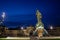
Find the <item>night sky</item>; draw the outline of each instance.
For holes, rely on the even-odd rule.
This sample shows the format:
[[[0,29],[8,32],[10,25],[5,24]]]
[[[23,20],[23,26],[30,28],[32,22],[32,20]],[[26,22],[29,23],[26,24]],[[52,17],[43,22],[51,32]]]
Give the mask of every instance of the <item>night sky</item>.
[[[19,25],[23,25],[26,26],[31,25],[35,25],[37,23],[36,16],[36,11],[37,9],[41,12],[42,16],[42,22],[43,22],[45,27],[49,27],[50,25],[53,26],[60,26],[60,1],[58,0],[0,0],[0,19],[1,17],[2,12],[5,12],[6,14],[6,16],[4,20],[6,21],[4,21],[4,25],[5,25],[9,27],[15,27]]]

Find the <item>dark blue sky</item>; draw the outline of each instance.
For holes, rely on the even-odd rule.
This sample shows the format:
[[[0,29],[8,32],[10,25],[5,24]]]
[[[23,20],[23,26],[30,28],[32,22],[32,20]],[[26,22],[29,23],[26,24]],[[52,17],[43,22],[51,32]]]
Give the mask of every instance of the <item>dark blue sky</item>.
[[[6,15],[4,23],[6,26],[10,26],[11,28],[11,26],[24,25],[35,25],[36,23],[36,14],[35,16],[36,13],[37,8],[42,14],[43,18],[42,17],[42,22],[43,22],[45,26],[50,26],[48,25],[56,26],[60,26],[60,1],[58,0],[0,0],[0,13],[1,15],[3,11],[4,13],[5,11]],[[1,17],[1,16],[0,15],[0,17]]]

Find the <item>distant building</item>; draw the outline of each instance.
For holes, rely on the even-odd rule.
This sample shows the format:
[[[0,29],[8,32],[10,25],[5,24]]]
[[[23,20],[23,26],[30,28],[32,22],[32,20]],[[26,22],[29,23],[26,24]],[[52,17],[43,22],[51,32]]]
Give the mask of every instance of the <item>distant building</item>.
[[[25,36],[29,36],[31,31],[33,31],[34,27],[30,26],[25,29],[22,30],[17,28],[8,28],[4,26],[0,26],[0,36],[3,37],[1,36],[5,37],[3,36],[8,37],[6,36],[15,37],[19,37],[22,36],[20,37]]]
[[[55,27],[51,30],[52,29],[47,29],[48,33],[52,36],[60,36],[60,27]]]

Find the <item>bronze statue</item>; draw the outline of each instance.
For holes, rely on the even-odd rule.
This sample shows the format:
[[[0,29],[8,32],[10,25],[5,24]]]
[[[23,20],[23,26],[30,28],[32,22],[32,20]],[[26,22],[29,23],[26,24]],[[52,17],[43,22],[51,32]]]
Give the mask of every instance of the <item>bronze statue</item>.
[[[40,12],[39,11],[38,9],[36,13],[37,19],[36,30],[34,31],[37,31],[38,35],[38,37],[42,37],[43,35],[44,26],[41,20],[42,16]]]

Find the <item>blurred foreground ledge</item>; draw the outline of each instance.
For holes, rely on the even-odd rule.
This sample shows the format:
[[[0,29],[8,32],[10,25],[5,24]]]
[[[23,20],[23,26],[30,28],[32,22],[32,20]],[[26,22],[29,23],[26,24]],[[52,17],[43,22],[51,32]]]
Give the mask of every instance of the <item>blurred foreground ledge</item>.
[[[0,38],[1,39],[15,39],[24,40],[28,40],[32,39],[32,40],[37,38],[39,37],[8,37],[4,38]],[[56,36],[58,37],[42,37],[38,39],[60,39],[60,36]]]

